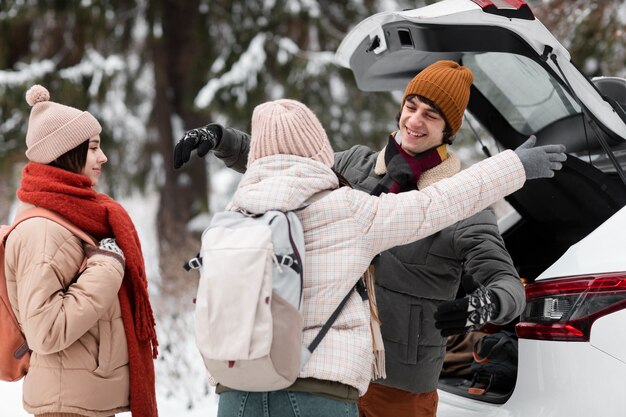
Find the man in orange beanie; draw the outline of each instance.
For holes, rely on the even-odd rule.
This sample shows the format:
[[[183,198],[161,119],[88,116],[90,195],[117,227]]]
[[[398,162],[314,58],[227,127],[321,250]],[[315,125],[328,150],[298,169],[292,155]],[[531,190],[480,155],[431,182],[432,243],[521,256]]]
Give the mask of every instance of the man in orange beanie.
[[[486,323],[505,324],[517,317],[525,306],[524,289],[499,232],[493,210],[487,209],[430,237],[383,252],[372,261],[376,272],[376,297],[380,315],[386,370],[377,369],[380,378],[371,383],[367,392],[359,401],[359,415],[369,417],[435,417],[438,403],[437,383],[444,359],[447,336],[476,330]],[[461,126],[464,112],[468,104],[473,75],[469,69],[452,61],[438,61],[419,72],[406,86],[397,120],[398,130],[390,134],[386,147],[378,151],[359,144],[346,151],[335,153],[334,169],[345,177],[357,189],[376,195],[423,189],[440,180],[455,175],[460,169],[460,160],[447,150]],[[187,131],[176,146],[174,159],[176,169],[187,162],[194,148],[201,157],[211,150],[230,167],[240,172],[245,172],[250,137],[245,133],[216,124],[210,124],[204,127]],[[464,274],[474,278],[466,287],[467,296],[460,300],[454,300]],[[460,318],[462,324],[449,318]]]

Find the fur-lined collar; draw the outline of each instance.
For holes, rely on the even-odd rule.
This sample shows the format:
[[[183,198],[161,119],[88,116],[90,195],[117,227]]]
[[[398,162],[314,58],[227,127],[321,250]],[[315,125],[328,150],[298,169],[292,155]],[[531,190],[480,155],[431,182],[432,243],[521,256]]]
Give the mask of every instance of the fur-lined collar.
[[[417,183],[417,188],[421,190],[430,185],[442,179],[450,177],[454,175],[460,171],[461,165],[460,159],[448,149],[448,157],[438,165],[435,167],[422,173]],[[386,147],[379,152],[374,169],[375,175],[384,175],[387,173],[387,169],[384,156],[385,154]]]

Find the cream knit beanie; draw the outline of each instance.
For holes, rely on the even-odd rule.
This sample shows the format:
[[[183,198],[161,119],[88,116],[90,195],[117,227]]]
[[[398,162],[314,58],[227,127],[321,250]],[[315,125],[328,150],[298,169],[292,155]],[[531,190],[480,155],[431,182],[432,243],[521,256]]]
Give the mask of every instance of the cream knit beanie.
[[[47,89],[40,85],[34,85],[26,93],[26,101],[32,108],[30,116],[26,138],[27,151],[26,156],[31,161],[46,164],[52,162],[65,153],[91,138],[100,134],[102,129],[100,124],[90,113],[50,101],[50,95]]]
[[[248,166],[255,160],[267,156],[278,154],[283,154],[307,157],[321,162],[330,167],[334,164],[334,153],[325,131],[315,114],[305,105],[297,101],[288,99],[283,99],[260,104],[253,110],[251,130],[251,140],[248,161]]]

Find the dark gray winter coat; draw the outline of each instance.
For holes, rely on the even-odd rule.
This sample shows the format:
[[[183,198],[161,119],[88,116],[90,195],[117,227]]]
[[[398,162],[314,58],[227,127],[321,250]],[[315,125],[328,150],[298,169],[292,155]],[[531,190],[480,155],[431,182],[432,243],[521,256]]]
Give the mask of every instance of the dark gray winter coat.
[[[387,378],[376,382],[411,392],[427,392],[436,389],[445,354],[446,340],[434,326],[434,313],[438,305],[443,301],[453,300],[456,296],[462,275],[466,273],[493,291],[500,301],[501,311],[494,323],[505,324],[517,317],[526,305],[524,289],[499,232],[494,212],[490,208],[451,226],[434,235],[407,245],[396,247],[380,254],[374,261],[376,269],[376,295],[381,322],[381,330],[384,341]],[[346,177],[355,188],[370,192],[385,174],[384,152],[374,151],[364,146],[355,146],[349,150],[335,154],[335,169]],[[453,155],[440,165],[424,173],[417,185],[420,190],[438,180],[455,174],[461,168],[458,160]]]
[[[487,209],[436,234],[419,241],[383,252],[374,261],[376,269],[376,296],[382,325],[381,329],[384,341],[387,379],[376,382],[414,393],[435,390],[445,354],[446,340],[434,326],[434,312],[441,302],[454,299],[458,290],[462,274],[466,273],[493,291],[500,301],[501,311],[494,323],[505,324],[517,317],[525,306],[524,290],[498,229],[493,209]],[[355,146],[349,150],[335,154],[335,170],[345,176],[355,188],[368,192],[382,179],[386,170],[382,151],[374,151],[365,146]],[[249,142],[249,135],[234,129],[224,128],[223,137],[215,150],[215,155],[237,172],[245,172]],[[418,184],[418,189],[456,173],[460,165],[454,156],[438,166],[424,173]]]

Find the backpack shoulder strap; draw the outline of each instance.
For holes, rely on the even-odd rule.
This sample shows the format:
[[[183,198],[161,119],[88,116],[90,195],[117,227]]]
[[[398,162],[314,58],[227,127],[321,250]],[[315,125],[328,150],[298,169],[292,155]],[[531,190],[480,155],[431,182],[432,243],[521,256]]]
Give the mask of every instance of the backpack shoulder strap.
[[[31,218],[40,217],[51,220],[65,228],[85,242],[92,245],[98,246],[97,240],[59,214],[47,209],[39,207],[35,207],[30,209],[29,209],[17,216],[15,220],[3,237],[1,243],[3,246],[9,234],[17,225],[26,220]],[[87,264],[87,257],[85,257],[82,262],[76,275],[71,282],[75,281],[86,268]]]
[[[336,320],[352,294],[355,289],[363,300],[367,300],[367,289],[361,277],[357,282],[344,297],[343,299],[322,327],[319,332],[311,343],[308,347],[308,351],[312,354],[329,330]]]
[[[29,209],[17,217],[13,224],[11,226],[11,230],[17,226],[21,222],[34,217],[42,217],[50,220],[62,226],[71,232],[85,242],[93,245],[97,244],[96,240],[91,236],[59,214],[47,209],[39,207],[34,207],[36,208]]]

